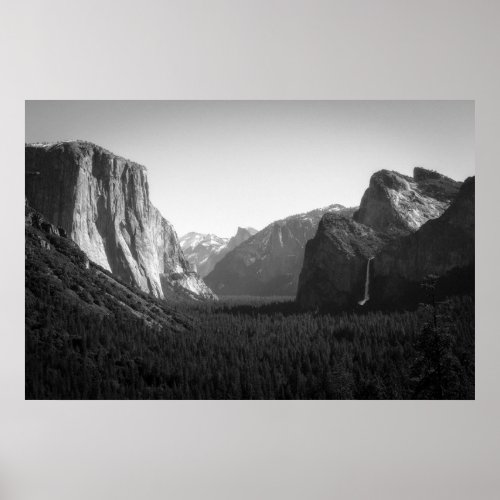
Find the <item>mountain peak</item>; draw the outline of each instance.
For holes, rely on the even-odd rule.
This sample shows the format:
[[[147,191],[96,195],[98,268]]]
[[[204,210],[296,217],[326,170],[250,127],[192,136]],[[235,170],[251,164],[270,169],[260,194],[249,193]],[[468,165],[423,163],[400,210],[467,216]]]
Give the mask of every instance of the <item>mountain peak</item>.
[[[413,178],[394,171],[382,170],[374,173],[371,177],[368,189],[364,193],[359,209],[354,215],[354,220],[371,227],[378,231],[392,233],[396,232],[405,233],[414,232],[424,223],[428,220],[439,217],[446,209],[458,193],[460,183],[436,172],[419,167],[415,167]]]
[[[258,231],[255,229],[251,227],[246,227],[238,226],[236,234],[236,236],[241,235],[247,235],[247,234],[251,236],[257,233]]]
[[[380,186],[386,188],[390,189],[399,190],[408,189],[410,183],[414,180],[413,178],[392,170],[383,169],[376,172],[371,176],[370,181],[370,187]]]
[[[286,295],[290,296],[296,293],[299,274],[303,262],[304,250],[307,241],[314,237],[321,217],[326,213],[342,213],[348,216],[352,216],[352,209],[347,209],[338,204],[329,206],[294,215],[272,222],[242,243],[237,246],[219,262],[205,280],[213,289],[225,295]]]
[[[230,238],[221,238],[213,234],[204,234],[193,232],[188,233],[179,240],[183,251],[192,269],[197,271],[203,277],[209,274],[217,263],[227,254],[245,241],[257,232],[254,228],[247,228],[239,226],[234,236]]]
[[[454,182],[452,179],[434,170],[427,169],[419,166],[415,166],[413,170],[413,177],[416,182],[426,181],[431,179],[438,180],[448,180]]]

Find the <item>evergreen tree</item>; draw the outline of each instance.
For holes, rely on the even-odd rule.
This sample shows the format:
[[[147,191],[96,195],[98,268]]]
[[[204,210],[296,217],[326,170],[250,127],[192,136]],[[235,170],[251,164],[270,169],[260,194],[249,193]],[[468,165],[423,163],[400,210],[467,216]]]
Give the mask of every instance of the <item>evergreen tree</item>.
[[[413,397],[419,399],[452,399],[458,397],[460,380],[459,381],[460,364],[452,349],[454,343],[454,339],[451,333],[451,325],[444,320],[444,315],[439,314],[435,296],[437,277],[430,275],[424,281],[422,285],[428,292],[430,296],[430,305],[424,306],[424,315],[428,318],[424,325],[415,345],[417,356],[412,367],[412,372],[414,388]]]

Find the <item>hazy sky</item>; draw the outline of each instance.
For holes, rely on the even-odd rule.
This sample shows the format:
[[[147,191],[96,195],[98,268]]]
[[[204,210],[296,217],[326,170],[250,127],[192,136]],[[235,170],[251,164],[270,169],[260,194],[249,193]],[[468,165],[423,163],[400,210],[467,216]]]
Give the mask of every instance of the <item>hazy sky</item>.
[[[436,170],[458,180],[474,174],[474,101],[26,101],[26,142],[78,139],[89,140],[147,167],[152,201],[175,227],[180,236],[189,231],[212,232],[221,236],[231,236],[239,225],[260,229],[274,220],[334,203],[357,206],[373,172],[383,168],[410,174],[416,165]]]

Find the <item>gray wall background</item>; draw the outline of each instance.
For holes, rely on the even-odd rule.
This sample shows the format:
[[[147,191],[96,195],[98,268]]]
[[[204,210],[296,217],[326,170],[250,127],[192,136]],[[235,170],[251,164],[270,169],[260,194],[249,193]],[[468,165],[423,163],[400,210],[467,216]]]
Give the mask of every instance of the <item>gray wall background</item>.
[[[498,66],[500,3],[496,1],[424,0],[419,2],[399,0],[335,1],[102,1],[3,1],[0,19],[2,178],[0,204],[2,231],[0,297],[0,497],[8,500],[111,499],[384,499],[497,499],[500,485],[499,382],[498,273],[498,211],[497,206],[500,115]],[[474,402],[24,402],[23,275],[23,235],[22,231],[24,99],[181,99],[476,99],[477,148],[477,396]]]

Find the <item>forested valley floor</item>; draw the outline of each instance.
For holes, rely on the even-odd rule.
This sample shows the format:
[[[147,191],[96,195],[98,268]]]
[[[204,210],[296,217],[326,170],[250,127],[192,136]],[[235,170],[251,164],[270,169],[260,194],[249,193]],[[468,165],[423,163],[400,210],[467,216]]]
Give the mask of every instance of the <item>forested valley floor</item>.
[[[145,322],[141,317],[116,310],[112,315],[98,314],[65,299],[65,295],[41,286],[27,291],[27,305],[30,309],[26,324],[26,399],[474,399],[474,301],[472,296],[453,297],[434,305],[423,305],[412,311],[325,314],[297,312],[292,302],[226,301],[209,304],[177,304],[171,315],[185,319],[182,328]]]

